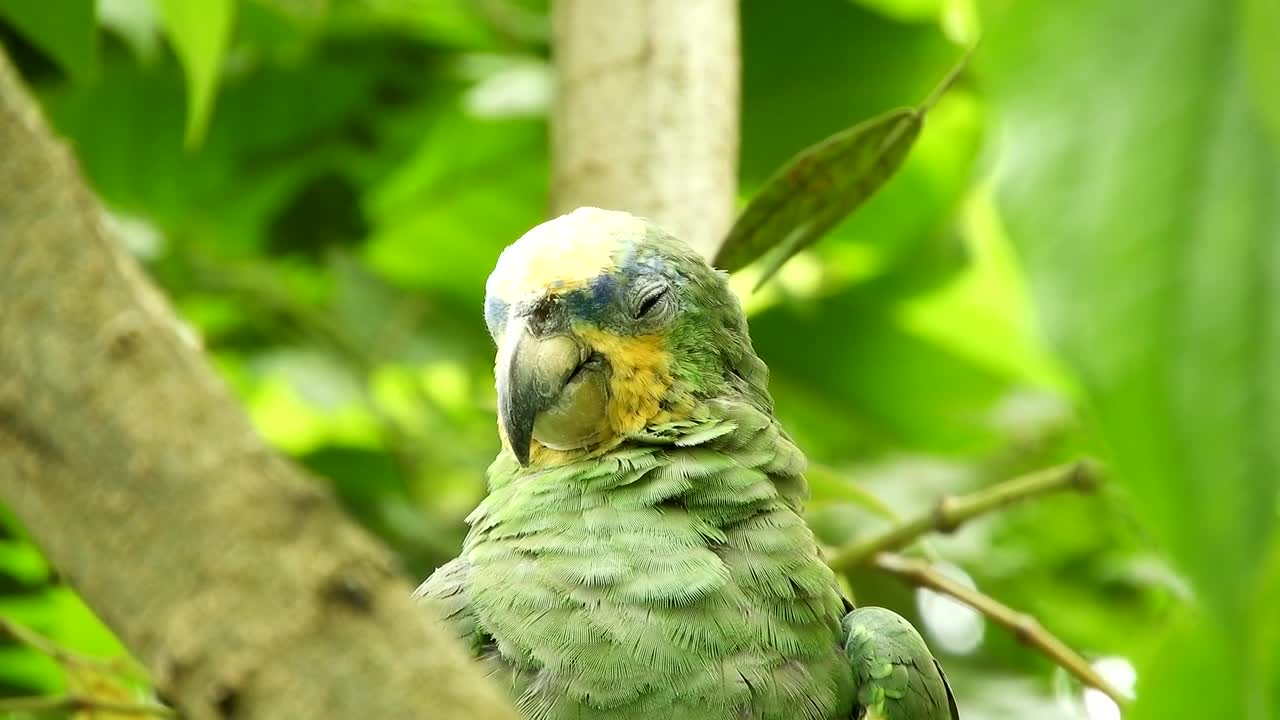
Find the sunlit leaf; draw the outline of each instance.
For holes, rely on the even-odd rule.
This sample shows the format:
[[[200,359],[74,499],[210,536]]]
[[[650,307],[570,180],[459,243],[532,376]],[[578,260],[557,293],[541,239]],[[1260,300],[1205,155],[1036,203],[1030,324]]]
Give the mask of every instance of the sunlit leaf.
[[[248,400],[248,410],[256,426],[274,446],[295,454],[305,453],[327,444],[340,444],[356,447],[378,447],[381,443],[378,424],[367,410],[353,401],[337,407],[322,408],[303,395],[296,383],[298,370],[291,371],[287,366],[277,372],[273,372],[265,379]],[[292,371],[295,377],[286,377]]]
[[[485,49],[493,43],[494,33],[485,21],[484,4],[468,0],[432,0],[355,2],[341,0],[332,3],[331,12],[334,24],[350,30],[382,29],[411,34],[434,43],[461,49]],[[274,4],[282,0],[270,0]]]
[[[0,17],[9,21],[34,45],[50,56],[75,79],[84,80],[92,73],[96,64],[97,43],[95,29],[94,0],[0,0]]]
[[[921,21],[936,20],[941,12],[944,0],[850,0],[889,17],[906,21]]]
[[[24,584],[32,584],[44,582],[49,577],[49,567],[37,549],[30,543],[16,540],[0,539],[0,574],[6,576]]]
[[[93,613],[74,592],[64,586],[51,586],[36,592],[0,596],[0,614],[10,620],[27,626],[34,631],[73,651],[100,657],[119,657],[125,650],[111,632]]]
[[[26,693],[33,694],[52,693],[62,688],[65,681],[60,667],[56,662],[44,655],[22,646],[5,644],[0,646],[0,684],[8,688],[22,689]]]
[[[188,146],[198,145],[203,138],[211,113],[225,55],[230,41],[236,0],[157,0],[166,32],[183,67],[187,80],[187,116],[185,137]]]

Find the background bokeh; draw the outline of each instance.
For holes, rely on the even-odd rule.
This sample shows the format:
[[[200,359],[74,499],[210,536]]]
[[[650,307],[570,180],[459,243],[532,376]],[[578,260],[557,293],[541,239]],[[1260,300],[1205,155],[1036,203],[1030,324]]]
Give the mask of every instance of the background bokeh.
[[[737,275],[758,351],[770,367],[779,416],[813,461],[811,523],[833,544],[956,493],[1086,454],[1104,458],[1116,480],[1097,495],[1053,497],[981,520],[928,544],[949,572],[1038,619],[1120,684],[1150,691],[1142,717],[1185,706],[1192,693],[1214,692],[1222,718],[1279,698],[1277,486],[1280,464],[1280,54],[1280,12],[1266,0],[1227,2],[940,0],[743,0],[742,198],[749,197],[786,158],[831,133],[891,108],[920,102],[975,38],[983,38],[971,69],[933,111],[903,170],[864,208],[755,295],[753,269]],[[421,578],[456,552],[496,448],[491,346],[480,315],[484,280],[502,248],[544,217],[548,187],[547,108],[554,89],[546,3],[533,0],[241,0],[207,128],[188,137],[188,84],[150,0],[67,1],[57,33],[31,33],[15,0],[0,0],[0,37],[110,212],[109,225],[163,287],[267,439],[329,483],[353,514],[395,549],[409,577]],[[968,718],[1112,718],[1116,709],[1011,636],[952,603],[868,571],[849,579],[859,602],[898,608],[928,631]],[[117,645],[7,516],[0,516],[0,612],[76,649],[110,655]],[[55,693],[66,680],[53,661],[14,645],[0,646],[0,694]]]

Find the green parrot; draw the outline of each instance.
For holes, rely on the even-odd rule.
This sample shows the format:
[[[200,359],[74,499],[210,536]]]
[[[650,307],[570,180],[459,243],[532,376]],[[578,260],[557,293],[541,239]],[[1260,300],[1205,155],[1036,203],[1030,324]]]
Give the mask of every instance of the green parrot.
[[[850,609],[800,512],[807,493],[804,456],[773,416],[765,365],[754,353],[745,318],[724,273],[714,270],[688,246],[649,221],[621,212],[582,208],[532,229],[503,252],[486,286],[485,320],[497,347],[496,378],[502,451],[488,470],[489,494],[468,518],[470,529],[461,556],[438,569],[414,594],[453,626],[529,720],[595,719],[786,720],[953,720],[958,715],[944,676],[920,637],[905,620],[882,608]]]

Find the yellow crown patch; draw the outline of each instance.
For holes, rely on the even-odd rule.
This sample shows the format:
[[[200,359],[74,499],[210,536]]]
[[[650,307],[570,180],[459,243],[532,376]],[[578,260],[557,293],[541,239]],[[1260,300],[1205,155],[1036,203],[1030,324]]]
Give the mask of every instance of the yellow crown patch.
[[[489,277],[486,290],[489,296],[511,304],[547,292],[559,294],[585,286],[595,278],[616,271],[619,250],[643,238],[647,230],[647,222],[628,213],[584,207],[536,226],[503,251],[493,272]]]

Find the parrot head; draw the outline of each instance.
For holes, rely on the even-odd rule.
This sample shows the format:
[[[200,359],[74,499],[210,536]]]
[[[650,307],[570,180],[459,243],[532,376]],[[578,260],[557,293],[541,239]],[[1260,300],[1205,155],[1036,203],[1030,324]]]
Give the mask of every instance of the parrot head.
[[[743,312],[723,273],[712,269],[694,250],[650,221],[623,212],[581,208],[533,228],[503,252],[486,286],[485,319],[497,347],[496,372],[500,428],[506,445],[522,465],[549,464],[613,446],[632,433],[691,414],[703,398],[741,396],[768,410],[767,371],[752,349]]]

